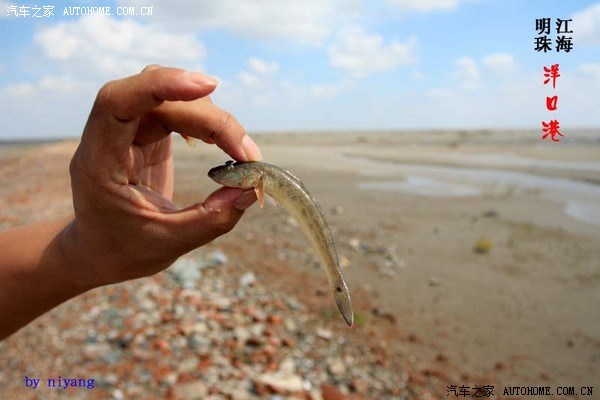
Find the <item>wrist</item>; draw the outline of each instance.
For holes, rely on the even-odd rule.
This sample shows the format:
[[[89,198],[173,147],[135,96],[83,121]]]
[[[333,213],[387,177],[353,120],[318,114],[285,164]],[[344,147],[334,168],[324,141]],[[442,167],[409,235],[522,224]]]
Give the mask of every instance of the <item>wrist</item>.
[[[78,228],[76,220],[72,219],[60,233],[57,238],[65,279],[65,283],[74,291],[81,293],[103,285],[95,274],[93,273],[94,269],[93,265],[95,261],[92,254],[85,246]]]
[[[0,259],[0,340],[16,331],[29,322],[54,307],[92,288],[89,282],[78,270],[79,262],[73,253],[76,248],[70,238],[72,219],[61,220],[11,229],[0,234],[0,248],[2,252]]]

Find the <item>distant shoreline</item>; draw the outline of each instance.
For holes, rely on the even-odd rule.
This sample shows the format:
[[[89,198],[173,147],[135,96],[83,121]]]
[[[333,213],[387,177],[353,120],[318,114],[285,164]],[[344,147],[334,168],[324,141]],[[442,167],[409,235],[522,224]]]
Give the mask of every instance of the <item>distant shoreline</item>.
[[[309,138],[314,139],[323,137],[336,138],[343,137],[365,139],[371,136],[387,137],[394,136],[407,137],[425,135],[429,137],[452,139],[469,139],[473,136],[488,139],[535,140],[539,140],[538,129],[530,128],[465,128],[453,128],[385,129],[339,129],[289,130],[247,130],[248,134],[252,136],[265,137]],[[0,146],[50,144],[69,141],[78,141],[80,136],[64,136],[62,137],[0,138]],[[600,127],[581,127],[569,129],[566,141],[588,142],[597,143],[600,139]]]
[[[14,139],[0,139],[0,146],[16,146],[31,145],[52,144],[67,141],[77,140],[77,138],[71,138],[64,137],[60,138],[36,138]]]

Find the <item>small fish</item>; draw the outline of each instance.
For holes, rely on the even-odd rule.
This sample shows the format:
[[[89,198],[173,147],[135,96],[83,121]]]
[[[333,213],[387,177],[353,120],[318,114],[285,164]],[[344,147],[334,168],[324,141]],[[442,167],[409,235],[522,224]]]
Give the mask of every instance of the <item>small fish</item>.
[[[352,327],[354,317],[349,292],[340,269],[337,253],[332,235],[321,209],[313,197],[298,178],[289,172],[277,166],[262,162],[238,162],[228,161],[226,164],[212,168],[207,175],[216,182],[225,186],[249,189],[254,188],[260,207],[264,205],[265,193],[284,206],[296,219],[320,257],[327,273],[328,281],[338,308],[347,324]]]

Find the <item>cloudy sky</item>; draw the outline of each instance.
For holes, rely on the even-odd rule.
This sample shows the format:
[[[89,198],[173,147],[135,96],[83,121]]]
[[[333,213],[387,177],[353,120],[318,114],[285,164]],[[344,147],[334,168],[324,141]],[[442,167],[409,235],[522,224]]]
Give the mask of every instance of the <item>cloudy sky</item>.
[[[600,127],[600,1],[516,0],[191,0],[44,1],[40,2],[0,0],[0,139],[79,136],[98,88],[106,81],[136,73],[151,62],[206,72],[221,81],[213,100],[236,116],[251,131],[334,129],[525,128],[538,130],[542,120],[559,119],[562,128]],[[555,19],[571,19],[572,52],[534,52],[535,18],[552,18],[551,39],[556,40]],[[113,16],[63,15],[66,7],[83,6],[109,6]],[[561,75],[554,90],[543,84],[543,67],[559,63]],[[9,7],[31,6],[30,13],[44,14],[33,7],[53,6],[53,15],[48,17],[18,16]],[[132,7],[140,15],[142,6],[153,6],[152,15],[117,16],[118,7]],[[557,112],[546,111],[546,96],[559,95]]]

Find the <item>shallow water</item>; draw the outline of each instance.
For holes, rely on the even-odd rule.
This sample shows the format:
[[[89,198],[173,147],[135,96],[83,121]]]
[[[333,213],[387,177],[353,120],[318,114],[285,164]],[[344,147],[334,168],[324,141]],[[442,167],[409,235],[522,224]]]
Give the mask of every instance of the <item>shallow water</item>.
[[[396,180],[391,181],[373,182],[361,182],[358,188],[368,190],[374,189],[378,190],[399,191],[416,194],[424,196],[449,196],[453,197],[474,196],[478,196],[482,194],[481,189],[471,185],[451,184],[432,179],[415,176],[407,176],[404,180],[400,181]]]
[[[513,153],[504,152],[506,153],[484,154],[446,154],[442,158],[458,162],[463,165],[493,167],[499,168],[508,167],[543,168],[554,170],[577,171],[593,171],[600,172],[600,163],[594,162],[566,161],[546,160],[519,156]]]
[[[365,190],[377,190],[396,191],[423,196],[447,196],[451,197],[470,196],[538,196],[545,199],[564,203],[566,214],[582,222],[600,225],[600,185],[564,178],[556,178],[520,172],[470,167],[443,167],[424,164],[407,164],[384,161],[361,159],[371,165],[360,174],[366,178],[381,178],[386,180],[380,181],[365,180],[359,184],[359,188]]]

